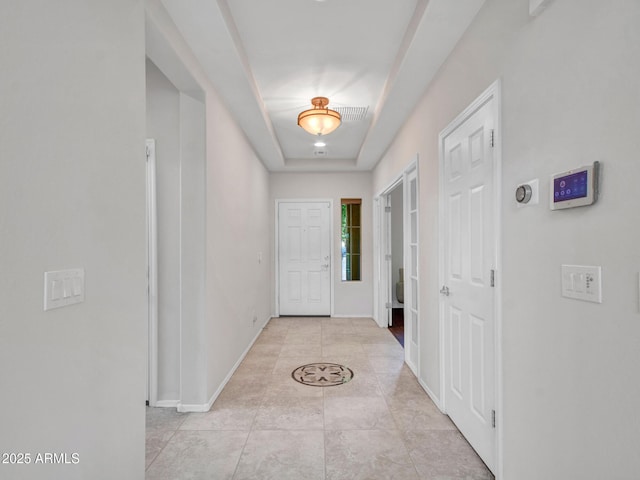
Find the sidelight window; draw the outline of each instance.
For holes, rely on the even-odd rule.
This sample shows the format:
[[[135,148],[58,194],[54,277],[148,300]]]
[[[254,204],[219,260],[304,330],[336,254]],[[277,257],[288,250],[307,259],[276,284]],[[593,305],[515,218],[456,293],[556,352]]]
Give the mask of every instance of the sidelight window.
[[[350,198],[341,200],[341,234],[342,276],[342,281],[361,281],[361,199],[356,199]]]

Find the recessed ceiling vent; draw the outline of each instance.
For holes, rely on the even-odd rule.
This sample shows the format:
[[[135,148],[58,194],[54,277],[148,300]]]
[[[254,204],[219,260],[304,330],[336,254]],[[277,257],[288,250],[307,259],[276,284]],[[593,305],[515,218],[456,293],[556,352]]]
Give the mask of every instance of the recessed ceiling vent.
[[[359,121],[364,120],[368,111],[369,106],[363,107],[345,106],[347,107],[333,107],[333,109],[339,113],[342,117],[342,121]]]

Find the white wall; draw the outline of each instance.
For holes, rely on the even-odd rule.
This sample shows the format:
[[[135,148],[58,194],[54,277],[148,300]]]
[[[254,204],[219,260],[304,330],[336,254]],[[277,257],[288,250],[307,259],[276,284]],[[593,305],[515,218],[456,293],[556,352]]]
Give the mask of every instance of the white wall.
[[[209,395],[213,394],[243,352],[271,316],[271,241],[269,221],[270,216],[268,173],[255,154],[217,95],[210,93],[207,98],[207,147],[208,151],[207,190],[208,223],[207,228],[207,308],[209,320],[207,327],[209,378]],[[262,254],[262,262],[258,262],[258,252]],[[258,321],[253,322],[254,315]]]
[[[176,88],[148,58],[146,64],[146,137],[156,139],[157,237],[158,241],[158,401],[177,401],[180,397],[180,320],[181,298],[180,256],[181,234],[181,200],[180,109],[180,93]]]
[[[333,199],[333,225],[334,237],[333,252],[334,316],[356,316],[371,317],[373,313],[373,225],[371,178],[371,173],[272,173],[270,177],[270,234],[273,239],[275,235],[275,199]],[[340,237],[341,207],[341,198],[362,198],[362,246],[362,277],[362,281],[342,282],[341,277],[341,241]],[[275,276],[270,279],[273,286],[272,303],[272,311],[275,311]]]
[[[234,120],[160,2],[156,0],[146,2],[148,43],[147,50],[152,59],[181,91],[190,92],[197,90],[204,91],[206,119],[204,132],[206,149],[206,168],[201,171],[197,165],[187,174],[194,182],[201,174],[206,190],[205,200],[206,222],[204,230],[205,241],[204,282],[196,285],[203,286],[206,300],[204,304],[205,318],[202,324],[194,323],[183,341],[183,360],[188,358],[189,366],[183,365],[182,407],[189,409],[205,409],[218,393],[233,369],[271,315],[271,250],[269,188],[268,173]],[[198,193],[195,198],[184,197],[183,202],[183,214],[187,214],[188,206],[203,197]],[[196,256],[190,264],[193,275],[198,275]],[[191,387],[185,388],[186,375],[191,379]],[[262,262],[258,263],[258,252],[262,252]],[[196,221],[192,226],[197,233],[199,229]],[[182,321],[184,327],[184,321],[193,317],[188,314]]]
[[[432,391],[439,395],[438,308],[438,164],[437,134],[496,78],[503,79],[503,179],[502,183],[503,269],[499,278],[503,289],[504,443],[504,479],[632,479],[640,470],[640,416],[637,411],[640,395],[637,367],[640,363],[640,315],[638,309],[638,285],[640,230],[637,199],[632,194],[640,177],[639,147],[640,109],[637,86],[640,75],[640,3],[634,0],[597,1],[564,0],[552,2],[539,18],[529,17],[527,0],[488,0],[373,174],[374,191],[381,189],[416,151],[420,156],[421,242],[421,376]],[[546,202],[549,174],[596,161],[603,163],[602,196],[594,207],[551,213]],[[604,302],[600,305],[560,297],[560,264],[602,265]],[[542,204],[517,210],[512,197],[517,183],[540,178]]]
[[[180,400],[185,405],[198,404],[202,398],[207,398],[205,369],[202,365],[203,350],[193,347],[199,345],[204,334],[206,318],[206,155],[206,146],[205,103],[181,92],[180,97],[180,141],[181,221],[180,232],[181,236],[180,251],[181,283],[180,288],[181,302],[180,321],[181,325]]]
[[[158,272],[158,380],[157,405],[196,404],[206,395],[206,379],[201,350],[193,347],[203,335],[205,316],[205,256],[206,194],[205,104],[179,91],[151,60],[147,59],[147,137],[156,139],[156,164]],[[175,67],[185,69],[184,64]]]
[[[146,337],[145,163],[144,158],[145,123],[144,22],[142,1],[60,1],[54,3],[35,0],[27,2],[1,2],[0,94],[0,262],[3,270],[0,279],[0,452],[79,453],[78,465],[0,465],[0,477],[10,479],[139,479],[144,477],[144,416]],[[86,301],[81,304],[43,312],[43,272],[72,267],[86,268]]]

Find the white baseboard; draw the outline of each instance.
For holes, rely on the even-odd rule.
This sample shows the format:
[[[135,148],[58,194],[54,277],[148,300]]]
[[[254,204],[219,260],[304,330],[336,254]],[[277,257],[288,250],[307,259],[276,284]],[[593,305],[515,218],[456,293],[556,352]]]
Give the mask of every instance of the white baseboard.
[[[182,413],[195,412],[201,413],[210,411],[211,407],[244,359],[260,335],[263,329],[272,317],[268,317],[262,325],[249,345],[242,354],[220,385],[214,394],[213,394],[208,402],[204,404],[177,404],[177,411]]]
[[[387,318],[386,317],[380,318],[371,317],[376,323],[380,328],[388,328],[387,322]]]
[[[177,411],[181,413],[191,413],[196,412],[203,413],[208,412],[213,404],[214,398],[206,404],[182,404],[182,403],[177,406]]]
[[[261,327],[261,330],[264,329],[269,322],[272,318],[276,318],[275,315],[270,315],[272,316],[268,317]],[[254,344],[260,333],[259,331],[257,335],[254,339],[252,343],[252,345]]]
[[[178,406],[180,402],[179,400],[159,400],[155,403],[154,407],[165,408],[174,408]]]
[[[418,378],[419,383],[421,386],[425,391],[430,398],[442,413],[445,413],[443,408],[442,407],[440,400],[431,390],[422,379]]]
[[[371,314],[339,314],[335,313],[330,317],[333,318],[358,318],[373,319],[373,315]]]

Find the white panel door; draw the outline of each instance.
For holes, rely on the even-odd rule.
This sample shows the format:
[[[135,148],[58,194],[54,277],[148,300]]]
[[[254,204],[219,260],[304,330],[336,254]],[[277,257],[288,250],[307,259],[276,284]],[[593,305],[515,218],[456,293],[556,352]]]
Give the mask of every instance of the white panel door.
[[[496,437],[492,418],[495,407],[494,292],[492,285],[492,271],[495,267],[496,243],[494,231],[494,161],[491,141],[494,124],[494,99],[490,99],[443,139],[444,259],[444,285],[441,291],[442,295],[444,318],[445,402],[447,413],[492,471],[495,465]]]
[[[330,287],[331,256],[330,207],[330,202],[280,202],[278,212],[279,303],[279,315],[331,315]]]

